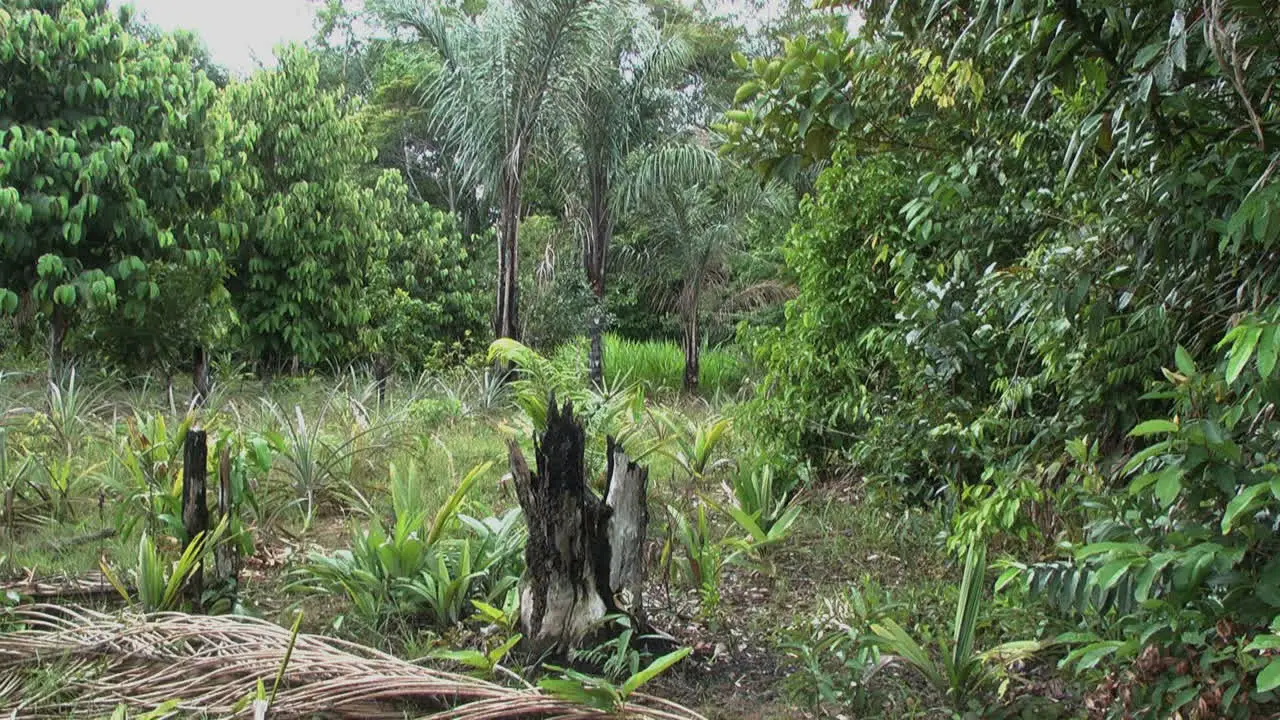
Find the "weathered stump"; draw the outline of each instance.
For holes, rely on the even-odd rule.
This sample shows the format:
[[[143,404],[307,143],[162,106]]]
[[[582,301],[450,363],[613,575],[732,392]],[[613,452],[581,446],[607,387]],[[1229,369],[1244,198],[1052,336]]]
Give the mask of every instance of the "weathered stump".
[[[562,652],[576,645],[597,628],[605,615],[625,611],[638,620],[642,617],[643,547],[647,525],[646,490],[647,472],[627,459],[626,454],[609,442],[609,477],[604,501],[587,486],[584,460],[585,442],[582,426],[574,419],[571,402],[558,409],[553,396],[549,404],[546,430],[534,437],[536,472],[531,472],[516,443],[509,443],[511,470],[530,536],[525,549],[526,569],[520,584],[521,630],[534,651]]]
[[[215,576],[218,585],[227,589],[233,601],[238,593],[238,575],[241,568],[240,547],[238,542],[230,540],[218,543],[214,550]],[[234,526],[233,520],[237,511],[236,502],[232,487],[230,443],[224,443],[219,458],[219,480],[217,496],[220,521],[225,523],[229,532]]]
[[[206,495],[207,473],[207,435],[203,429],[194,427],[188,430],[185,440],[182,493],[182,513],[187,547],[208,530],[208,511]],[[189,596],[196,607],[200,608],[203,591],[203,566],[201,562],[194,570],[188,585]]]
[[[608,522],[608,538],[611,551],[609,581],[611,592],[619,609],[629,614],[641,626],[645,625],[643,601],[643,588],[646,574],[644,545],[646,538],[648,518],[647,503],[647,488],[648,470],[631,461],[623,450],[609,437],[607,446],[606,505],[612,509]]]

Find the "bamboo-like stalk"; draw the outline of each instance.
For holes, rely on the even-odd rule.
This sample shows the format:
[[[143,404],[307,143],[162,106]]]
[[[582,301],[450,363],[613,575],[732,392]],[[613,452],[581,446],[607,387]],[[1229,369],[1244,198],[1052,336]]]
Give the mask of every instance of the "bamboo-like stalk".
[[[135,613],[107,614],[84,608],[44,604],[15,607],[0,615],[0,706],[13,709],[15,720],[66,717],[68,713],[108,713],[122,702],[135,709],[151,709],[170,699],[180,699],[175,715],[198,711],[208,717],[249,717],[258,680],[273,682],[292,639],[290,630],[260,619],[232,616],[206,616],[167,612],[145,615]],[[471,677],[415,665],[372,648],[330,637],[298,634],[271,712],[271,718],[291,718],[323,713],[325,717],[397,720],[408,716],[434,720],[497,720],[501,718],[637,718],[657,720],[704,720],[699,714],[668,701],[637,694],[615,714],[585,707],[535,690],[515,689]],[[63,683],[55,694],[30,686],[40,669],[56,668]]]

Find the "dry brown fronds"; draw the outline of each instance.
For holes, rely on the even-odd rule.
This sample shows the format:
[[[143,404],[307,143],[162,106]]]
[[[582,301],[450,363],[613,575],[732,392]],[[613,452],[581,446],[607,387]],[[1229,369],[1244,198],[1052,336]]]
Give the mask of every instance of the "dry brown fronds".
[[[199,713],[207,717],[252,717],[251,702],[260,679],[269,690],[290,644],[290,631],[267,621],[247,617],[190,615],[181,613],[107,614],[87,609],[52,605],[31,605],[0,612],[0,709],[7,718],[48,718],[87,714],[107,715],[119,704],[149,710],[168,700],[179,700],[180,714]],[[499,718],[705,720],[697,713],[660,699],[636,694],[617,714],[588,708],[532,690],[517,690],[470,677],[415,665],[374,649],[334,638],[299,634],[269,718],[312,716],[397,720],[411,716],[439,720],[495,720]],[[56,673],[56,689],[47,688],[50,673]]]
[[[96,595],[115,595],[117,591],[99,570],[72,577],[38,577],[32,569],[24,569],[24,578],[6,582],[0,582],[0,595],[11,592],[30,599],[48,599],[62,597],[81,597]]]

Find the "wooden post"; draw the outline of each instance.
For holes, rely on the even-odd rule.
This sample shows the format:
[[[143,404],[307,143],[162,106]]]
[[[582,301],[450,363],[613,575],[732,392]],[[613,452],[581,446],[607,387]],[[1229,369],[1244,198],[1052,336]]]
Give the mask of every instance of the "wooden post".
[[[643,564],[642,546],[647,528],[646,490],[647,472],[629,461],[621,450],[610,444],[610,481],[603,501],[586,484],[584,456],[585,443],[582,425],[574,418],[571,402],[558,409],[553,396],[548,405],[546,430],[534,438],[536,471],[532,473],[517,444],[508,442],[512,474],[529,533],[525,551],[526,568],[520,587],[522,632],[535,651],[565,652],[599,628],[599,621],[608,614],[642,608]]]
[[[215,549],[215,575],[219,586],[228,589],[234,599],[238,591],[238,574],[240,570],[239,543],[232,541],[219,543]],[[232,521],[237,511],[231,484],[231,464],[230,443],[224,443],[219,459],[218,508],[220,520],[226,522],[229,532],[234,526]]]
[[[208,512],[206,496],[207,472],[207,436],[203,429],[193,426],[187,433],[185,440],[182,494],[182,514],[186,537],[185,542],[188,547],[200,535],[208,530]],[[193,573],[188,588],[194,607],[200,608],[203,591],[203,566],[201,562]]]

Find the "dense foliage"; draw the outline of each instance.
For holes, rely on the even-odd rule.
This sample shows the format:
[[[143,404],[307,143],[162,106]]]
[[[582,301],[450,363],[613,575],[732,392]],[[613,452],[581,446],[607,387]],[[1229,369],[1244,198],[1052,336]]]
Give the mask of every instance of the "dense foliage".
[[[1280,239],[1280,14],[1265,0],[1168,0],[1126,5],[1089,0],[790,2],[775,21],[716,15],[709,6],[653,0],[325,1],[312,39],[240,78],[218,67],[193,34],[164,32],[101,0],[14,0],[0,8],[0,336],[6,364],[50,366],[40,411],[23,406],[17,504],[66,522],[99,470],[77,461],[98,404],[70,367],[193,373],[203,403],[210,356],[220,376],[370,370],[368,388],[334,393],[316,413],[266,400],[262,432],[222,439],[238,474],[279,480],[262,505],[302,509],[303,531],[340,507],[365,511],[348,550],[313,554],[291,577],[297,591],[345,596],[353,623],[370,632],[464,623],[473,609],[510,630],[522,539],[516,514],[460,512],[464,488],[430,521],[428,477],[386,458],[416,443],[411,460],[429,456],[444,429],[467,420],[504,439],[544,422],[549,394],[572,399],[586,420],[592,474],[603,472],[607,435],[638,457],[664,464],[662,563],[667,579],[694,593],[699,616],[714,619],[731,571],[773,580],[785,559],[772,550],[807,519],[799,487],[831,479],[894,509],[860,521],[948,556],[955,582],[929,599],[927,613],[956,601],[950,644],[929,635],[937,616],[914,623],[869,580],[854,588],[834,634],[816,616],[795,651],[824,701],[870,708],[870,679],[889,661],[911,666],[950,713],[983,712],[1008,700],[1007,661],[1038,657],[1036,671],[1068,678],[1095,717],[1252,717],[1274,711],[1280,680],[1276,371],[1280,334],[1275,243]],[[177,440],[194,419],[141,414],[113,426],[102,495],[149,522],[136,576],[145,608],[173,607],[159,539],[178,532]],[[639,655],[621,643],[610,668],[639,673]],[[988,560],[1003,571],[988,613]],[[473,659],[492,673],[508,644]],[[406,387],[403,408],[385,397]],[[391,493],[390,521],[376,505]]]
[[[230,122],[217,106],[218,90],[196,65],[191,37],[161,35],[144,39],[133,34],[128,11],[117,13],[98,0],[59,3],[21,1],[0,11],[0,74],[5,78],[0,108],[0,306],[29,318],[38,313],[48,319],[53,369],[60,369],[62,343],[69,325],[86,311],[138,321],[160,296],[157,274],[190,270],[202,279],[196,286],[206,296],[217,287],[226,254],[234,249],[235,229],[218,218],[222,201],[238,196],[228,163],[236,142]]]
[[[821,167],[815,193],[805,202],[783,252],[800,285],[781,329],[749,334],[769,375],[753,411],[777,447],[827,462],[848,461],[869,477],[921,498],[944,494],[955,507],[956,541],[1007,531],[1068,542],[1099,541],[1076,552],[1079,564],[1094,571],[1092,585],[1063,565],[1040,570],[1032,589],[1054,584],[1073,613],[1097,590],[1093,629],[1118,641],[1085,649],[1083,670],[1118,649],[1135,664],[1105,685],[1121,699],[1110,712],[1249,716],[1274,682],[1245,683],[1258,664],[1243,648],[1271,623],[1267,541],[1251,529],[1272,452],[1264,395],[1273,369],[1274,337],[1264,324],[1238,324],[1246,313],[1272,313],[1277,157],[1280,119],[1270,98],[1280,61],[1273,11],[1251,2],[1121,8],[1089,3],[936,3],[890,9],[872,4],[864,30],[793,38],[775,59],[738,60],[752,74],[723,123],[730,149],[766,174],[789,177]],[[1149,390],[1178,347],[1178,371],[1164,371],[1177,390],[1172,421],[1140,421],[1168,411]],[[1263,384],[1235,395],[1229,389],[1256,346]],[[1174,436],[1145,449],[1136,440],[1158,432]],[[1187,677],[1183,660],[1198,659],[1203,671]],[[1235,345],[1226,359],[1216,351],[1223,335]],[[1146,470],[1127,492],[1129,472]],[[1130,601],[1116,614],[1116,590]]]

